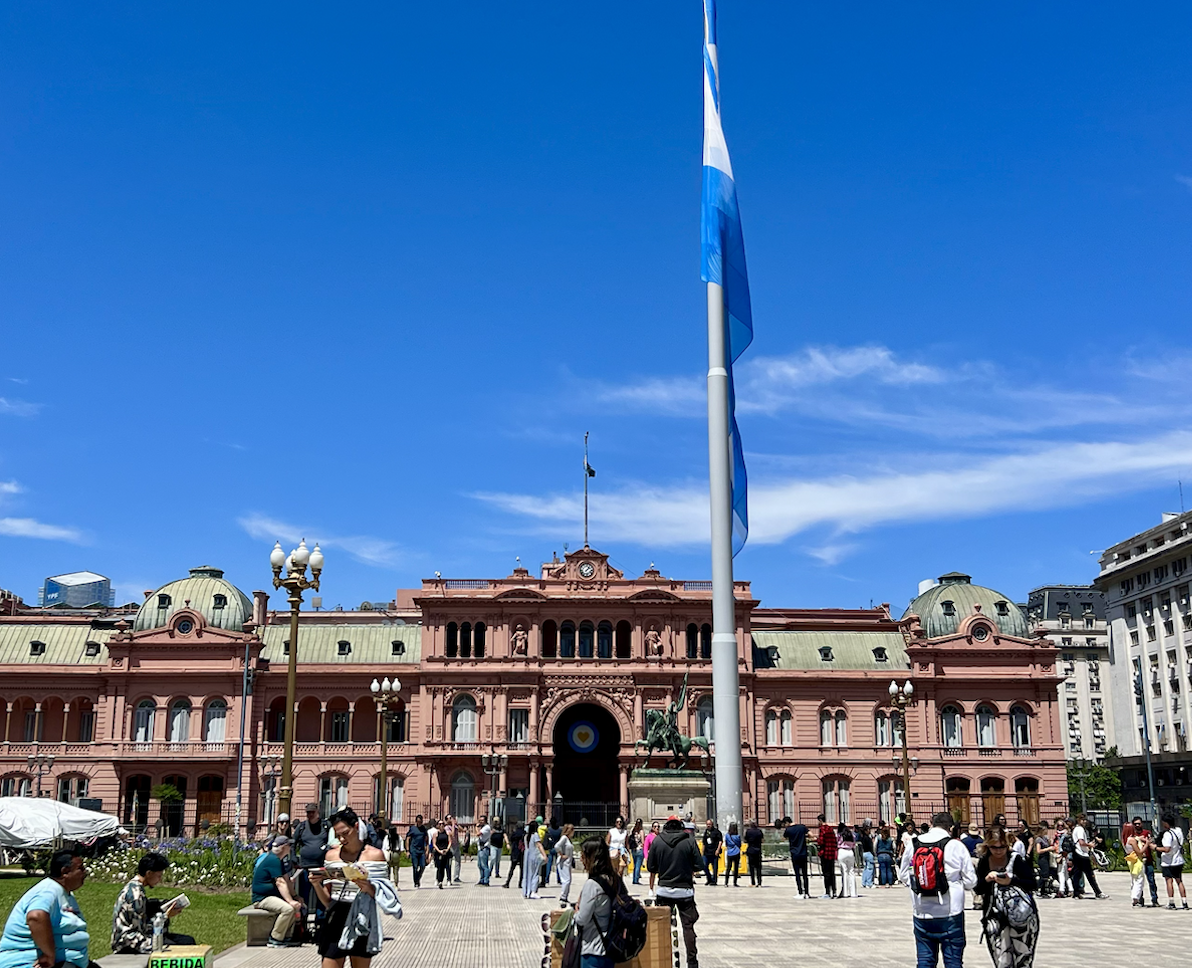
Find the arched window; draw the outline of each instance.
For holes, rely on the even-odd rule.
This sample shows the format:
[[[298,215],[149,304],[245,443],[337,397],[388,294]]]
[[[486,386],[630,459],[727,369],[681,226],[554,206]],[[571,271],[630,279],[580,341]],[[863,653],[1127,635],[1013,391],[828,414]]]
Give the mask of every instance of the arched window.
[[[540,632],[540,654],[542,658],[553,658],[557,657],[558,639],[558,630],[557,623],[553,620],[547,620],[542,624]]]
[[[594,627],[591,622],[586,620],[580,623],[579,631],[578,652],[580,658],[592,658],[594,654]]]
[[[1010,715],[1012,744],[1018,748],[1025,748],[1031,746],[1030,727],[1030,716],[1026,709],[1019,705],[1015,705],[1011,710],[1011,717]]]
[[[156,708],[156,702],[151,699],[145,699],[139,702],[135,712],[134,725],[134,741],[140,743],[151,743],[154,738],[154,724]]]
[[[833,745],[833,719],[831,711],[827,710],[822,710],[820,714],[820,746],[829,746]]]
[[[686,656],[689,660],[698,658],[699,636],[699,631],[698,626],[693,623],[687,626],[686,631]]]
[[[774,746],[778,745],[778,719],[776,710],[767,710],[765,714],[765,734],[767,746]]]
[[[226,735],[226,724],[227,702],[222,699],[213,699],[206,707],[204,711],[204,742],[209,743],[224,743]]]
[[[560,629],[560,646],[559,653],[562,658],[575,658],[576,632],[574,623],[569,620],[563,623]]]
[[[611,659],[613,654],[613,629],[611,623],[607,621],[601,621],[597,628],[597,657],[601,659]]]
[[[879,803],[879,819],[884,823],[891,823],[900,814],[906,813],[906,806],[902,780],[894,777],[887,777],[878,781]]]
[[[285,697],[277,697],[270,705],[267,716],[268,742],[284,742],[285,722]]]
[[[946,804],[948,811],[958,818],[961,823],[967,825],[971,818],[971,801],[970,797],[971,783],[969,779],[964,777],[948,777],[945,781]],[[986,820],[992,822],[993,817],[989,816]]]
[[[7,797],[17,796],[22,797],[31,797],[33,792],[32,785],[32,778],[26,775],[18,774],[11,774],[0,779],[0,796]]]
[[[323,815],[326,817],[348,805],[348,777],[341,775],[327,775],[319,778],[320,802]]]
[[[615,634],[615,654],[617,659],[630,659],[632,656],[632,626],[628,621],[624,620],[617,623]]]
[[[940,728],[942,744],[945,748],[961,749],[963,745],[962,732],[962,718],[960,710],[955,705],[945,705],[940,712]]]
[[[469,695],[465,694],[457,697],[454,702],[452,709],[452,738],[454,742],[477,742],[477,708],[475,700]]]
[[[395,823],[400,823],[402,818],[404,794],[404,778],[389,773],[388,778],[390,789],[389,803],[384,807],[386,817]],[[380,802],[380,773],[374,775],[372,784],[373,810],[379,810],[382,806]]]
[[[710,744],[714,739],[714,706],[712,697],[702,697],[696,705],[698,735],[704,737]]]
[[[995,726],[996,714],[989,705],[979,705],[976,711],[977,741],[980,747],[993,747],[996,742]]]
[[[170,742],[180,743],[189,741],[190,719],[192,706],[188,699],[179,699],[174,702],[170,708],[169,727],[169,733],[168,738]]]
[[[710,624],[704,623],[700,629],[700,659],[711,659],[712,655],[712,629]]]
[[[461,771],[454,776],[451,782],[450,804],[452,813],[458,822],[469,825],[474,820],[475,786],[473,779],[469,774]]]
[[[769,821],[772,825],[787,817],[793,817],[795,813],[794,802],[794,781],[789,778],[776,778],[767,781],[767,795],[769,814]]]
[[[458,654],[458,626],[454,621],[447,624],[446,632],[445,655],[449,658],[455,658]]]
[[[486,643],[486,625],[482,622],[477,622],[473,629],[473,638],[472,649],[473,657],[482,659],[485,655]]]
[[[844,710],[836,710],[834,717],[836,746],[843,748],[848,747],[847,732],[847,716]]]
[[[465,622],[460,625],[459,657],[464,658],[470,658],[472,653],[472,627],[470,623]]]
[[[875,712],[875,745],[879,747],[886,747],[891,745],[890,715],[884,710],[880,709]]]
[[[822,780],[823,800],[823,812],[828,823],[835,824],[842,822],[851,824],[851,815],[849,799],[850,791],[850,782],[847,778],[829,777]]]
[[[793,724],[791,712],[787,709],[783,709],[780,713],[779,720],[781,745],[785,746],[789,746],[793,745]]]

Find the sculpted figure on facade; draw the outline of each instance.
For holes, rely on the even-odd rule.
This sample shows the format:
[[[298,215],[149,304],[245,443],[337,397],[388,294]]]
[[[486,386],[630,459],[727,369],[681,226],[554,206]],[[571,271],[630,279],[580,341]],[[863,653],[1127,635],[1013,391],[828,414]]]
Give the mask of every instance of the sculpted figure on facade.
[[[662,637],[656,625],[651,625],[645,636],[647,658],[661,659],[663,654]]]
[[[519,623],[516,627],[512,637],[512,650],[514,655],[521,656],[527,655],[528,649],[528,635],[523,625]]]

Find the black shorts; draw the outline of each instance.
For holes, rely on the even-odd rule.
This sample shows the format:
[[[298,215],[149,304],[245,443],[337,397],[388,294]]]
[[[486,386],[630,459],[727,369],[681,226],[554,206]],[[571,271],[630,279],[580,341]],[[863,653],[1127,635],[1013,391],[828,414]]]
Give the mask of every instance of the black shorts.
[[[351,903],[341,901],[333,904],[328,911],[319,933],[317,949],[322,957],[341,961],[349,956],[360,957],[373,957],[366,952],[367,937],[359,937],[350,950],[344,950],[338,947],[338,941],[346,925]]]
[[[1182,882],[1182,865],[1177,865],[1169,866],[1163,865],[1161,869],[1163,876],[1174,880]]]

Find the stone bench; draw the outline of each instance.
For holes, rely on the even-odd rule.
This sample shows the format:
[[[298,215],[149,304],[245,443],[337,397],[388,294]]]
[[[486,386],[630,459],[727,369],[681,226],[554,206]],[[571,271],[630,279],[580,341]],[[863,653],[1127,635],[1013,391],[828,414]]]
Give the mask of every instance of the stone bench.
[[[237,911],[237,915],[246,918],[247,932],[246,944],[250,947],[266,945],[268,941],[276,919],[276,915],[266,911],[258,909],[250,905]]]

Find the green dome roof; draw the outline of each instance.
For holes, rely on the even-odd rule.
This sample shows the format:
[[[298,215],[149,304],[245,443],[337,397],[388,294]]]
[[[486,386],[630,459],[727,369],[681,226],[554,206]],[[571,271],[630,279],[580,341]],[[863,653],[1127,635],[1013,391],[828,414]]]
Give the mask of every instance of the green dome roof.
[[[134,631],[141,631],[165,627],[174,613],[187,607],[202,614],[208,625],[232,631],[241,631],[243,624],[252,618],[252,603],[246,595],[224,578],[222,570],[208,566],[190,569],[189,577],[166,584],[149,596],[141,606],[134,623]]]
[[[973,584],[970,576],[957,572],[941,575],[938,584],[928,589],[913,600],[903,616],[913,613],[919,616],[922,627],[930,638],[955,634],[961,622],[973,613],[975,605],[979,604],[981,613],[995,622],[1001,634],[1019,637],[1029,637],[1029,630],[1024,613],[1011,599],[996,590]]]

